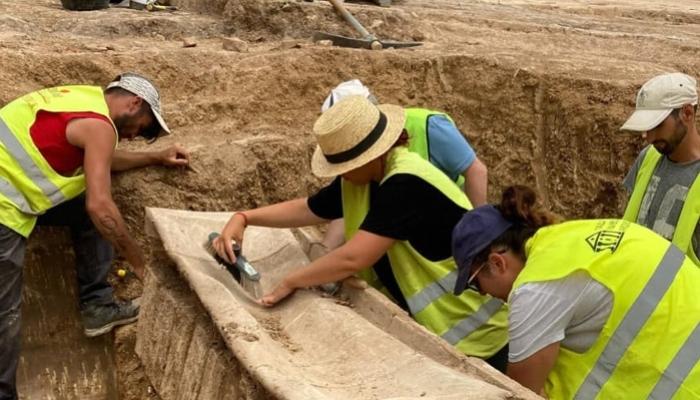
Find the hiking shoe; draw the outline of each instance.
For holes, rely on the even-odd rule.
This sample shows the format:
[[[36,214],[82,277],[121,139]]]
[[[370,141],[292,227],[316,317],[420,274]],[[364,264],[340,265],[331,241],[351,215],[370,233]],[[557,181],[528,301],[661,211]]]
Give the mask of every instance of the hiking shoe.
[[[126,301],[117,301],[104,305],[88,305],[81,311],[81,315],[84,328],[84,334],[88,337],[95,337],[109,332],[116,326],[128,324],[135,322],[138,318],[139,308],[138,302]]]

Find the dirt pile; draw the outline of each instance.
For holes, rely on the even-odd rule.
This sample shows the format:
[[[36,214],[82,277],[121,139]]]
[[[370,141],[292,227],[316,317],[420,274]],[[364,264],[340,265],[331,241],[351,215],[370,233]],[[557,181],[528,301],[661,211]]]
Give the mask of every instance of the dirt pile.
[[[496,201],[501,187],[514,183],[527,183],[539,189],[549,207],[568,217],[620,216],[625,196],[618,185],[643,143],[638,137],[618,133],[618,128],[633,106],[635,89],[647,78],[662,71],[678,70],[700,76],[700,23],[700,2],[622,0],[594,3],[575,0],[552,2],[542,0],[461,2],[404,0],[385,10],[369,3],[347,5],[360,21],[380,38],[425,41],[422,47],[409,50],[365,51],[318,46],[307,40],[315,29],[355,36],[324,1],[248,0],[173,1],[182,11],[153,13],[122,9],[75,13],[62,10],[58,0],[38,0],[31,2],[0,2],[0,104],[34,89],[66,83],[104,84],[123,71],[134,70],[152,77],[161,88],[165,112],[174,135],[155,144],[156,149],[177,141],[193,150],[193,162],[199,172],[153,168],[115,175],[113,193],[132,231],[143,244],[143,206],[215,211],[252,207],[308,194],[323,183],[308,170],[313,141],[309,132],[325,95],[340,81],[356,77],[364,81],[381,101],[437,109],[450,113],[489,168],[489,199]],[[135,382],[125,399],[153,396],[132,352],[133,330],[127,327],[116,332],[120,384]],[[249,42],[248,53],[224,51],[221,38],[235,35]],[[119,293],[132,298],[141,292],[140,284],[115,280]],[[196,47],[182,48],[185,36],[196,42]],[[142,143],[134,142],[124,147],[142,149]]]

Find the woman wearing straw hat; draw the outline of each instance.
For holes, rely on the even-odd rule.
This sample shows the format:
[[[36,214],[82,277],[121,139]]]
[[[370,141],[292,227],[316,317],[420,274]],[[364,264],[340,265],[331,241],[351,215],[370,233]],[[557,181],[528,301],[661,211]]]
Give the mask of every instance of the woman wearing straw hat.
[[[488,176],[488,169],[476,154],[473,148],[449,115],[443,112],[421,108],[410,107],[404,108],[405,120],[404,129],[408,138],[406,147],[411,151],[420,155],[447,175],[460,187],[462,187],[471,204],[475,206],[486,204]],[[377,99],[359,79],[353,79],[341,83],[331,90],[321,107],[323,113],[334,104],[346,97],[356,95],[365,97],[375,105],[379,103]],[[337,219],[329,223],[322,244],[328,249],[334,249],[344,243],[344,223],[342,219]]]
[[[405,147],[406,137],[402,135],[404,124],[404,109],[394,105],[374,105],[362,96],[350,96],[335,104],[315,122],[314,132],[318,145],[312,159],[312,170],[318,177],[337,177],[332,183],[312,196],[233,214],[214,246],[220,256],[235,259],[230,244],[232,240],[242,241],[245,226],[296,227],[317,224],[341,217],[345,218],[346,243],[285,277],[274,290],[261,299],[262,304],[271,306],[288,296],[297,289],[333,282],[358,274],[376,287],[381,287],[413,316],[417,321],[467,354],[488,359],[497,354],[504,359],[507,352],[506,311],[501,301],[470,290],[457,297],[451,293],[458,272],[451,256],[450,240],[453,227],[470,205],[464,193],[445,175],[427,161]]]
[[[681,250],[647,228],[625,221],[612,219],[571,221],[557,224],[553,215],[536,207],[535,192],[525,187],[518,186],[505,189],[500,206],[481,206],[467,213],[453,231],[453,253],[460,270],[454,293],[460,293],[468,287],[509,301],[509,354],[508,375],[523,385],[552,399],[700,399],[700,304],[697,300],[697,289],[700,285],[700,270]]]

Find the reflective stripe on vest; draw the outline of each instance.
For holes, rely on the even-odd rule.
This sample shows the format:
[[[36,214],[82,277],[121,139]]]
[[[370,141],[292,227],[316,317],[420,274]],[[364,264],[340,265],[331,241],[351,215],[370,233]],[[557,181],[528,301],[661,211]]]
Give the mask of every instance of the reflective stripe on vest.
[[[546,379],[545,390],[550,399],[598,399],[615,398],[700,399],[700,351],[698,325],[700,318],[700,304],[697,300],[697,289],[700,285],[700,269],[681,250],[647,228],[622,220],[603,219],[571,221],[539,229],[525,245],[526,263],[513,285],[513,291],[525,284],[561,280],[577,272],[584,272],[608,290],[613,296],[612,309],[597,337],[588,349],[578,353],[561,345],[555,363]]]
[[[417,314],[438,298],[446,293],[452,292],[456,284],[458,274],[457,270],[453,270],[447,275],[439,280],[432,283],[427,286],[421,291],[406,299],[406,301],[412,314]]]
[[[692,241],[695,229],[700,219],[700,180],[696,177],[695,181],[688,190],[671,241],[682,250],[695,264],[700,266],[700,260],[693,247]],[[648,146],[644,157],[638,171],[633,190],[624,213],[623,219],[632,222],[637,222],[638,217],[641,205],[654,172],[663,156],[652,146]]]
[[[445,333],[440,336],[453,346],[487,323],[503,306],[505,304],[500,299],[494,298],[490,298],[486,303],[482,304],[477,311],[461,321]]]
[[[27,238],[36,224],[37,216],[65,201],[74,198],[85,191],[85,175],[79,172],[73,176],[63,176],[55,171],[33,142],[30,131],[40,111],[56,113],[75,112],[92,112],[106,117],[112,123],[102,89],[96,86],[77,85],[48,88],[29,93],[10,102],[0,109],[0,177],[0,220],[2,224]],[[114,123],[115,145],[119,139]]]
[[[483,325],[497,313],[503,305],[502,301],[496,298],[492,298],[482,305],[478,311],[470,315],[459,322],[448,331],[440,336],[453,346]],[[443,278],[428,285],[421,291],[406,299],[409,308],[412,315],[420,313],[434,301],[446,294],[450,294],[454,289],[458,274],[457,270],[454,270]]]
[[[651,278],[627,312],[610,339],[595,365],[579,388],[575,398],[581,400],[594,399],[602,387],[607,381],[625,353],[637,336],[667,291],[685,259],[684,255],[676,246],[670,245]],[[693,365],[697,362],[695,358]]]
[[[0,176],[0,193],[2,194],[12,201],[23,213],[31,215],[37,215],[31,208],[24,196],[11,184],[7,181],[4,177]]]
[[[700,322],[681,348],[676,354],[673,360],[664,373],[650,394],[649,399],[670,399],[678,390],[683,381],[688,377],[691,371],[698,363],[700,359]]]
[[[24,172],[42,191],[47,198],[51,201],[52,206],[56,206],[66,200],[63,194],[44,174],[9,129],[3,120],[0,117],[0,140],[5,146],[10,155],[17,161]],[[20,193],[6,181],[3,181],[0,191],[17,204],[22,211],[31,215],[38,215],[29,206],[24,196]],[[19,195],[22,199],[19,203],[17,200]],[[11,186],[11,189],[7,188],[5,184]]]

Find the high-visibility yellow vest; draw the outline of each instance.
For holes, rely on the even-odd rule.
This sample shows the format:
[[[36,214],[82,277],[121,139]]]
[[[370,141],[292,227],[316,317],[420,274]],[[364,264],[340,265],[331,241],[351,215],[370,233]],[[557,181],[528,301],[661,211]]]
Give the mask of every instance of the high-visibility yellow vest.
[[[561,347],[554,366],[547,378],[545,390],[550,399],[700,399],[700,302],[697,294],[700,287],[700,269],[675,246],[645,227],[627,221],[610,219],[572,221],[540,229],[525,245],[526,264],[513,285],[514,290],[526,283],[561,279],[577,271],[584,271],[611,291],[614,299],[611,313],[596,341],[586,352],[580,354]]]
[[[429,118],[434,115],[440,115],[445,117],[454,123],[451,117],[447,114],[441,112],[418,108],[405,108],[405,123],[404,127],[408,133],[409,137],[408,146],[409,150],[418,154],[424,159],[430,161],[428,128]],[[464,176],[460,173],[455,181],[458,187],[463,188],[465,183]]]
[[[692,244],[692,240],[693,234],[700,218],[700,179],[696,179],[689,189],[671,241],[686,253],[686,254],[696,265],[700,266],[700,260],[696,254]],[[662,156],[653,146],[649,146],[644,158],[637,173],[634,188],[623,217],[626,221],[636,222],[641,206],[641,204],[652,176]]]
[[[408,241],[396,241],[387,252],[393,274],[414,318],[421,324],[456,347],[465,354],[485,358],[492,356],[507,344],[507,309],[500,300],[468,290],[458,297],[453,294],[458,272],[453,257],[438,261],[428,260],[412,247]],[[396,174],[411,174],[424,180],[439,190],[456,204],[466,209],[472,208],[466,196],[448,177],[427,161],[403,147],[392,149],[387,158],[386,172],[382,182]],[[369,185],[356,185],[343,179],[341,183],[346,237],[348,241],[357,232],[369,209]],[[359,276],[378,289],[383,289],[369,265]]]
[[[65,177],[54,171],[32,141],[29,130],[35,121],[37,113],[41,110],[52,112],[91,112],[103,115],[109,119],[109,111],[101,88],[93,86],[63,86],[44,89],[30,93],[15,100],[0,109],[0,223],[26,237],[31,233],[36,222],[36,217],[51,208],[82,193],[85,189],[85,180],[83,173],[70,177]]]

